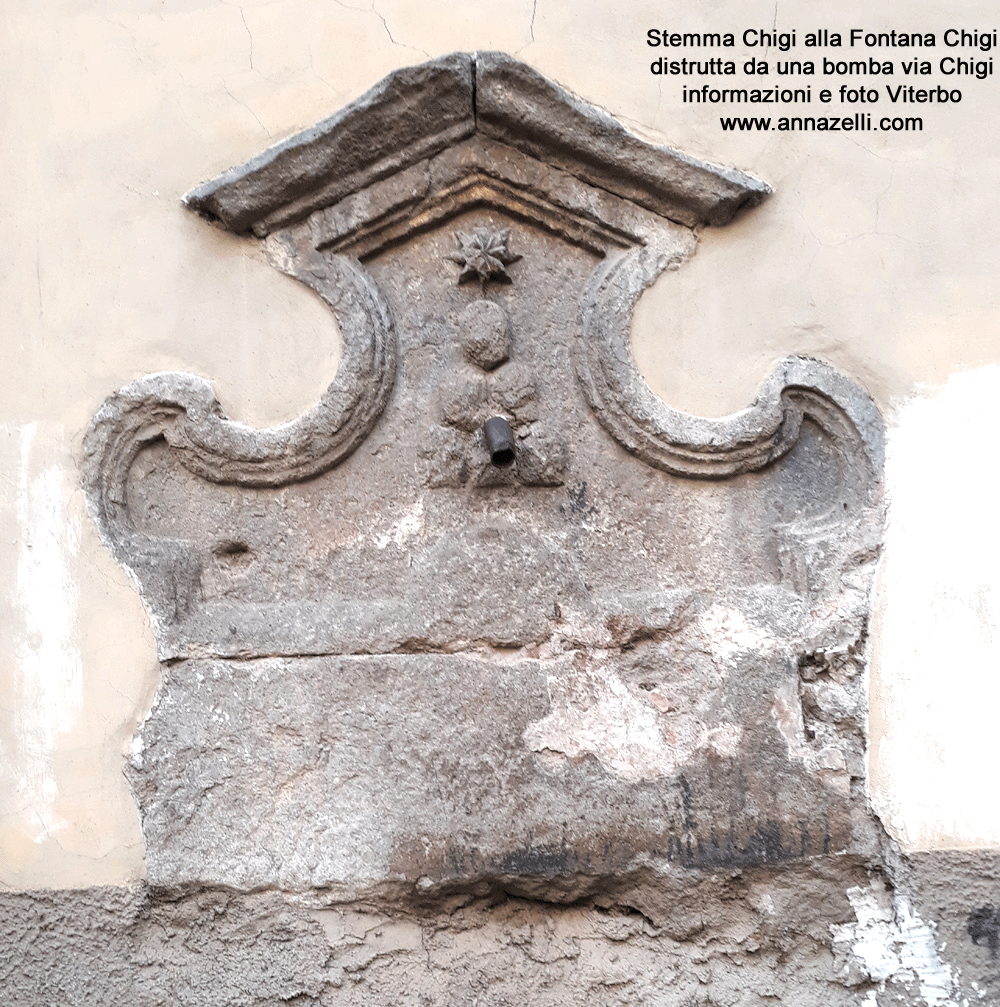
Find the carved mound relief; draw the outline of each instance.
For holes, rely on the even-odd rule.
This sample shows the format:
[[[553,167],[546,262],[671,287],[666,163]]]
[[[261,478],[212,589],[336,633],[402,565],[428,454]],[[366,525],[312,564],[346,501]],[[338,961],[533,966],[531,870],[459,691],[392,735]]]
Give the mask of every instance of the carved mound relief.
[[[869,850],[874,828],[864,803],[866,627],[881,532],[882,423],[862,389],[824,363],[794,356],[779,363],[745,411],[714,421],[677,412],[652,394],[631,359],[630,322],[636,299],[662,271],[694,254],[697,225],[722,223],[768,194],[764,183],[637,140],[605,115],[503,54],[458,54],[395,73],[341,113],[188,194],[187,205],[231,229],[260,236],[271,263],[317,292],[334,313],[345,346],[339,371],[315,409],[283,427],[257,431],[224,417],[208,383],[187,374],[152,374],[108,398],[86,436],[85,482],[91,509],[114,556],[136,577],[155,624],[164,681],[134,746],[129,773],[142,817],[150,883],[171,889],[200,884],[329,891],[339,898],[410,892],[416,897],[482,884],[567,901],[619,882]]]

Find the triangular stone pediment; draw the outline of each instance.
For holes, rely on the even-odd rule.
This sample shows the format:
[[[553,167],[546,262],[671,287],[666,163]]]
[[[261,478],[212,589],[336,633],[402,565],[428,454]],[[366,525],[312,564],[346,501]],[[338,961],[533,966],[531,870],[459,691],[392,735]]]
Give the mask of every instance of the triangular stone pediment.
[[[726,223],[740,210],[754,206],[771,191],[766,184],[741,172],[705,163],[670,148],[649,144],[630,133],[605,112],[573,96],[525,65],[500,52],[458,53],[392,73],[345,109],[187,193],[187,205],[236,231],[253,230],[259,237],[302,219],[309,214],[473,137],[488,138],[663,216],[689,225]]]

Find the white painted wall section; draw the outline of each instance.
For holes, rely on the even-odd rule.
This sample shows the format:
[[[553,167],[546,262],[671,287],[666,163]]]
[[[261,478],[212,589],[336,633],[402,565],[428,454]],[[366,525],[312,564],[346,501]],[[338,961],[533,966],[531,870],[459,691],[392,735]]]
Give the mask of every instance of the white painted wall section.
[[[872,678],[872,798],[888,829],[906,850],[1000,847],[1000,806],[984,783],[993,769],[1000,701],[1000,460],[996,443],[1000,424],[1000,367],[993,365],[954,374],[942,389],[910,399],[890,417],[887,476],[890,504],[886,549],[879,590],[880,631]]]
[[[5,778],[14,784],[0,790],[0,817],[14,815],[37,844],[70,825],[53,808],[58,794],[55,763],[61,736],[75,725],[81,711],[83,690],[82,663],[77,644],[78,587],[75,566],[80,547],[79,515],[67,513],[67,477],[73,475],[41,459],[38,423],[3,431],[2,448],[11,464],[5,468],[17,476],[4,484],[0,506],[4,512],[4,526],[13,535],[14,575],[4,583],[3,657],[9,662],[7,670],[10,683],[5,713],[12,721],[7,746],[0,752]]]

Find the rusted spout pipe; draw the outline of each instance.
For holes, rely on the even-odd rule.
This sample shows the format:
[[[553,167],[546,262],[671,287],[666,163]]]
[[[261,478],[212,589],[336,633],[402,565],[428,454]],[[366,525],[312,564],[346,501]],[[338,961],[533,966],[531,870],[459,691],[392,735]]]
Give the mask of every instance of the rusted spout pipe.
[[[487,420],[484,427],[485,436],[492,463],[497,466],[506,466],[513,462],[515,454],[514,434],[511,427],[507,421],[501,417],[495,416]]]

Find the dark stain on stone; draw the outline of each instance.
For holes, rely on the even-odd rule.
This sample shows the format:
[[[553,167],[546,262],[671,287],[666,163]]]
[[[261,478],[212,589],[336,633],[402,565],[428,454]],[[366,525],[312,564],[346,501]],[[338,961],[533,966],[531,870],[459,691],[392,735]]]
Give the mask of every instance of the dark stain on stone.
[[[571,879],[609,882],[635,868],[632,850],[644,847],[673,865],[692,870],[733,870],[806,860],[819,854],[804,822],[786,823],[769,820],[748,831],[732,829],[725,833],[711,828],[705,834],[687,830],[681,834],[609,835],[586,842],[564,832],[561,842],[530,842],[509,850],[490,854],[472,846],[464,847],[439,836],[431,845],[433,852],[417,841],[397,845],[393,868],[410,877],[425,875],[454,883],[467,884],[495,878]]]
[[[586,512],[586,502],[587,482],[581,482],[575,486],[568,488],[568,493],[570,508],[573,513],[580,514]]]
[[[692,831],[697,829],[697,822],[693,815],[693,807],[691,793],[691,786],[683,773],[678,776],[678,784],[680,791],[684,814],[684,829]]]
[[[742,842],[732,832],[721,839],[713,832],[707,840],[699,836],[694,836],[694,847],[687,845],[682,865],[694,868],[729,868],[755,866],[799,859],[807,855],[800,842],[793,841],[786,844],[780,822],[768,821],[753,830]]]
[[[579,869],[579,858],[575,851],[570,850],[564,845],[556,846],[524,847],[510,852],[497,863],[497,872],[503,874],[553,876],[567,874]]]
[[[988,947],[992,957],[995,958],[1000,950],[1000,909],[995,908],[991,905],[986,905],[972,911],[967,918],[967,930],[974,944]]]

